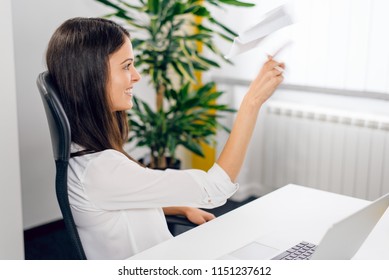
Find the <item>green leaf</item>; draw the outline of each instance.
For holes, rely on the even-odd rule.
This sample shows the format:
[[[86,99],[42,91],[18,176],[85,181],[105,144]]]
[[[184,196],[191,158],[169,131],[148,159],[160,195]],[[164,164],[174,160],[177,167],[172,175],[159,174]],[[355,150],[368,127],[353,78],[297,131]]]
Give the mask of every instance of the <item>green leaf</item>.
[[[185,40],[181,39],[183,40],[180,40],[179,44],[180,44],[181,49],[186,57],[190,59],[192,56],[192,50],[185,44]]]
[[[131,17],[126,14],[126,11],[119,11],[114,15],[117,16],[119,18],[123,19],[127,21],[131,22],[135,19]]]
[[[185,12],[185,5],[179,2],[176,2],[173,7],[172,9],[169,9],[171,12],[172,17],[182,14],[186,13]]]
[[[175,152],[178,142],[174,137],[168,137],[167,142],[167,147],[171,155],[174,155],[175,153]]]
[[[188,139],[186,141],[182,141],[181,143],[183,146],[197,155],[202,156],[200,157],[205,157],[202,147],[197,143]]]
[[[210,42],[204,42],[205,46],[207,46],[209,49],[210,50],[214,53],[220,57],[224,57],[224,56],[217,46],[214,43]]]
[[[207,3],[215,6],[220,7],[220,5],[217,1],[217,0],[216,1],[212,0],[208,0]]]
[[[131,44],[132,42],[133,49],[136,49],[140,47],[140,46],[145,44],[145,41],[143,40],[138,39],[134,38],[135,39],[131,39]]]
[[[190,83],[186,83],[181,89],[179,92],[181,97],[183,98],[181,99],[185,99],[183,100],[187,99],[189,93]]]
[[[199,34],[188,35],[190,36],[180,37],[179,36],[177,37],[185,40],[194,40],[201,41],[205,39],[209,39],[213,36],[212,35],[204,33],[197,33]]]
[[[217,101],[217,99],[225,92],[220,91],[217,91],[213,92],[207,96],[204,100],[205,103],[210,103],[212,100],[212,102]]]
[[[224,130],[229,133],[231,132],[231,129],[228,127],[221,124],[219,124],[219,128],[220,127]]]
[[[207,93],[212,90],[215,85],[215,83],[213,82],[209,82],[207,83],[200,88],[198,89],[196,94],[197,96],[201,96]]]
[[[172,64],[173,68],[179,76],[184,76],[183,71],[182,73],[178,66],[176,62],[174,61],[170,64]]]
[[[159,0],[148,0],[147,4],[148,10],[150,13],[155,15],[159,13]]]
[[[233,31],[229,28],[220,22],[213,18],[209,18],[210,22],[211,22],[219,26],[224,30],[230,34],[235,37],[239,35]]]
[[[151,109],[147,103],[143,101],[142,102],[143,108],[144,108],[148,115],[149,116],[152,118],[154,118],[156,115]]]
[[[188,80],[194,83],[197,83],[196,78],[193,72],[193,70],[188,63],[183,62],[179,61],[176,62],[178,68],[182,73],[186,80]]]
[[[221,66],[218,63],[212,60],[206,58],[200,55],[195,55],[197,56],[193,56],[194,59],[201,64],[207,67],[211,67],[211,66],[219,68]]]
[[[194,60],[193,65],[194,69],[197,70],[201,71],[205,71],[209,70],[209,67],[204,66],[204,65],[199,63],[195,61]]]
[[[252,7],[256,5],[252,3],[250,3],[244,2],[235,0],[219,0],[220,2],[230,5],[232,5],[246,7]]]
[[[137,6],[126,3],[128,2],[121,0],[119,2],[125,6],[131,9],[137,10],[137,11],[141,12],[146,10],[144,6]]]
[[[113,8],[119,11],[124,12],[126,11],[120,7],[119,6],[115,4],[110,1],[106,0],[96,0],[96,1],[101,3],[105,5]]]
[[[202,6],[198,6],[190,12],[193,14],[201,17],[208,17],[210,16],[210,12],[204,7]]]
[[[204,26],[205,25],[192,23],[192,26],[195,26],[199,31],[203,31],[211,33],[213,32],[213,30],[209,28]]]
[[[233,42],[234,38],[226,35],[222,33],[218,32],[216,32],[219,36],[229,42]]]

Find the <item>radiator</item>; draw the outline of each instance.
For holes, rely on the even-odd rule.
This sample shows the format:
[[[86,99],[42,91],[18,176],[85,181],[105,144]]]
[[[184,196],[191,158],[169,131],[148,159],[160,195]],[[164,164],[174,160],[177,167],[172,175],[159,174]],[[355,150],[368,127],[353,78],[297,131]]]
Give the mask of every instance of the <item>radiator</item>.
[[[389,191],[389,118],[385,116],[378,116],[304,105],[278,101],[268,102],[265,112],[262,144],[261,185],[270,190],[292,183],[364,199],[372,200]]]

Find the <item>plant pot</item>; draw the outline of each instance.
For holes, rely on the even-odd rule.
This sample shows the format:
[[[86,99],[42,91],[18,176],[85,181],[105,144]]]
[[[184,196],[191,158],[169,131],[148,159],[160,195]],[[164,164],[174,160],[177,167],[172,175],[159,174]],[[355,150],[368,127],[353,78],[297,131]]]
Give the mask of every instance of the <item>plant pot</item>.
[[[171,162],[171,157],[166,157],[167,168],[159,168],[157,167],[152,169],[163,170],[164,170],[168,168],[171,169],[181,169],[181,162],[179,159],[175,159],[175,161],[173,165]],[[138,160],[141,163],[147,167],[150,167],[150,157],[148,156],[146,156]]]

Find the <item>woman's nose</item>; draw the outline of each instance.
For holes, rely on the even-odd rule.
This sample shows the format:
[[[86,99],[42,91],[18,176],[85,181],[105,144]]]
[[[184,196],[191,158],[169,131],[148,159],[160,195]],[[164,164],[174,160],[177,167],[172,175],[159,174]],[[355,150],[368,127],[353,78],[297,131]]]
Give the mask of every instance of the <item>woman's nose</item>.
[[[132,80],[133,82],[137,82],[141,80],[141,76],[140,74],[136,69],[135,67],[134,70],[134,71],[132,75]]]

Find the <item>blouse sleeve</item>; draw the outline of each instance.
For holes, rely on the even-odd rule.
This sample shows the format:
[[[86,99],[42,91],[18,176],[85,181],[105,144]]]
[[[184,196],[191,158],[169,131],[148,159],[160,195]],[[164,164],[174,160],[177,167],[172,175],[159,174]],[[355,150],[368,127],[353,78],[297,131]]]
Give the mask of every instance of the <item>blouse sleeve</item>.
[[[125,155],[113,150],[106,150],[89,162],[84,174],[82,182],[85,191],[90,200],[96,207],[107,210],[133,209],[136,208],[149,208],[173,206],[188,206],[206,208],[211,208],[219,206],[225,203],[227,198],[234,194],[238,188],[238,184],[232,183],[229,177],[223,169],[215,163],[211,169],[207,172],[195,169],[181,170],[168,169],[163,171],[145,168],[130,160]]]

